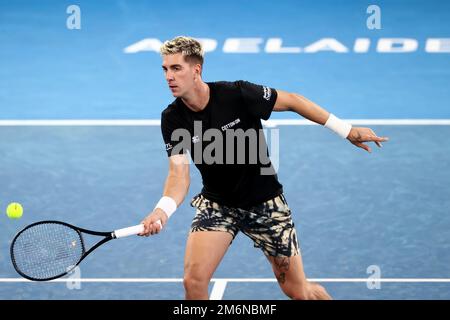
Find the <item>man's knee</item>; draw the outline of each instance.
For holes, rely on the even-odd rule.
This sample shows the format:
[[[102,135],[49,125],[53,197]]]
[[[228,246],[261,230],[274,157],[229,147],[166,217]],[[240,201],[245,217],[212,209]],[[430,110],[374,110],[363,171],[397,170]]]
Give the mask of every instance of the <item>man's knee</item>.
[[[207,290],[209,282],[207,279],[197,278],[199,277],[194,277],[189,275],[185,275],[183,281],[184,288],[188,291],[202,291]]]
[[[184,287],[186,291],[207,291],[210,279],[209,276],[198,267],[190,265],[186,267],[186,268],[183,280]]]

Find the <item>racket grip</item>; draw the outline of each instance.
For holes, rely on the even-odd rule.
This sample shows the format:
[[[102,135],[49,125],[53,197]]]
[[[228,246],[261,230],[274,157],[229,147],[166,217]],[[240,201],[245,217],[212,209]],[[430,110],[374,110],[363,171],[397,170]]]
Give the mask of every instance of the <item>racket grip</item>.
[[[136,235],[143,232],[144,230],[144,225],[142,224],[138,224],[140,225],[137,225],[121,229],[115,230],[114,233],[115,238],[121,238],[133,235]],[[161,229],[162,227],[162,225],[160,220],[159,219],[156,223],[160,225]]]

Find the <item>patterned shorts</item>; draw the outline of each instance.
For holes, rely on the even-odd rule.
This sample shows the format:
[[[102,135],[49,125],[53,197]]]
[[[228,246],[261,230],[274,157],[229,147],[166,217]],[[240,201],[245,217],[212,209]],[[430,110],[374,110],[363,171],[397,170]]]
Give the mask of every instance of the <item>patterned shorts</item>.
[[[299,251],[296,233],[291,216],[291,212],[285,199],[282,194],[259,205],[253,207],[247,210],[224,206],[209,200],[200,194],[193,198],[190,205],[197,208],[196,213],[191,226],[191,232],[202,231],[220,231],[230,233],[234,238],[240,230],[251,239],[253,240],[254,246],[261,249],[265,255],[278,257],[282,256],[287,257],[298,255]]]

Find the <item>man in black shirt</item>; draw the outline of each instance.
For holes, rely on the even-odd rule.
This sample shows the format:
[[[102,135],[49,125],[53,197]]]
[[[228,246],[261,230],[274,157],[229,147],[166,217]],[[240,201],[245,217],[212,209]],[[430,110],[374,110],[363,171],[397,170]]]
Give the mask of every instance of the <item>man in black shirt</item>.
[[[199,42],[190,37],[178,37],[164,43],[161,49],[163,60],[162,66],[171,92],[176,99],[161,114],[161,129],[169,159],[169,171],[162,197],[151,214],[143,220],[145,229],[141,236],[158,233],[186,196],[189,186],[189,155],[201,174],[204,188],[190,203],[196,210],[186,247],[184,283],[187,299],[208,299],[208,285],[213,274],[235,236],[240,231],[253,240],[255,247],[261,248],[271,264],[279,284],[284,293],[292,299],[330,299],[329,295],[321,285],[307,281],[304,271],[292,216],[274,168],[268,156],[268,150],[260,119],[268,120],[272,111],[293,111],[310,120],[329,128],[355,145],[370,152],[370,147],[363,142],[373,141],[379,146],[388,138],[377,136],[371,129],[353,127],[302,96],[244,81],[226,82],[207,82],[202,81],[203,51]]]

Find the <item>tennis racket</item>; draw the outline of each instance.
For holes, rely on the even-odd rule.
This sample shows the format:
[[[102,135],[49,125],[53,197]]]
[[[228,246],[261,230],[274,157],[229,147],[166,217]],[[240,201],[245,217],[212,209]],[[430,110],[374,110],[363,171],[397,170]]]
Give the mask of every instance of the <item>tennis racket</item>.
[[[23,277],[35,281],[45,281],[55,279],[65,275],[72,271],[84,259],[97,248],[110,240],[138,234],[144,231],[144,226],[142,224],[109,232],[101,232],[83,229],[60,221],[40,221],[29,225],[19,232],[14,238],[11,244],[10,251],[11,258],[14,268]],[[83,234],[102,236],[103,238],[86,251]]]

